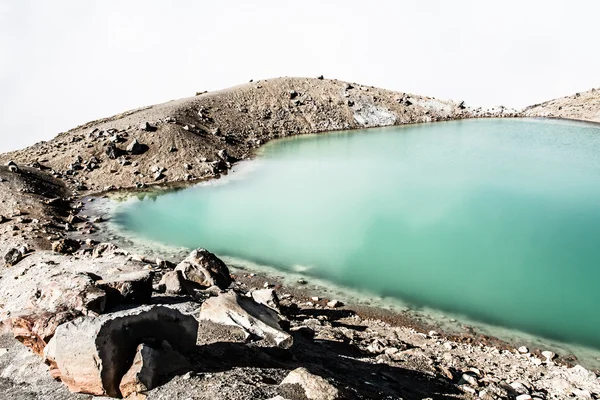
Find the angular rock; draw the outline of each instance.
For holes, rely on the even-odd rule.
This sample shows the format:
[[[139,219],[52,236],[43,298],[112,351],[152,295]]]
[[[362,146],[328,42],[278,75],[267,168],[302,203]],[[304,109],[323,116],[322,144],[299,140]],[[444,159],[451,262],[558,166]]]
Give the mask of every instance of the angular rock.
[[[46,347],[44,353],[46,361],[50,366],[52,376],[61,380],[71,391],[99,395],[107,395],[113,397],[121,397],[120,387],[123,378],[130,368],[140,343],[160,343],[165,340],[175,349],[184,353],[195,348],[198,331],[198,323],[192,316],[184,314],[177,309],[164,306],[143,306],[132,309],[103,315],[96,317],[81,317],[58,327],[55,334]]]
[[[281,348],[287,348],[291,347],[293,340],[292,336],[283,330],[280,324],[282,320],[278,314],[270,308],[256,302],[252,299],[238,295],[236,292],[230,291],[208,299],[203,303],[200,310],[199,319],[225,325],[238,326],[245,330],[249,336],[253,335],[265,340],[266,342]]]
[[[138,155],[144,153],[145,148],[144,147],[135,137],[132,142],[126,147],[127,152],[128,152],[133,155]]]
[[[203,287],[217,286],[222,289],[226,289],[231,284],[232,280],[228,268],[225,263],[213,254],[204,249],[200,248],[191,252],[190,255],[179,264],[174,269],[181,272],[185,280],[195,283]]]
[[[55,252],[65,254],[72,254],[80,248],[80,244],[76,241],[72,239],[61,239],[52,243],[52,250]]]
[[[184,280],[181,271],[169,271],[164,274],[160,281],[159,285],[164,285],[164,288],[167,294],[182,294],[184,291]]]
[[[153,132],[157,130],[158,129],[154,126],[153,126],[148,122],[144,122],[142,123],[141,123],[139,128],[144,131],[151,132]]]
[[[111,142],[107,146],[105,150],[105,153],[109,159],[117,159],[118,157],[122,155],[122,150],[118,148],[115,144]]]
[[[63,323],[70,321],[81,315],[81,312],[74,311],[64,311],[55,313],[44,311],[35,312],[28,315],[22,315],[14,317],[7,321],[7,325],[12,331],[15,338],[34,352],[39,355],[43,355],[43,351],[45,347],[54,334],[58,326]]]
[[[6,266],[13,266],[23,259],[23,253],[19,251],[19,250],[15,248],[12,248],[8,250],[8,252],[4,255],[4,259]]]
[[[108,307],[112,307],[122,303],[133,304],[146,304],[150,303],[152,292],[152,288],[153,272],[144,270],[126,273],[110,280],[100,280],[96,282],[98,286],[105,290],[108,296]]]
[[[127,397],[133,394],[150,390],[158,386],[164,378],[169,378],[173,375],[188,370],[190,366],[186,359],[172,348],[166,341],[159,345],[150,345],[142,343],[137,348],[133,363],[121,380],[119,387],[122,396]]]
[[[304,391],[306,398],[310,400],[334,400],[342,398],[339,390],[332,385],[325,379],[317,375],[312,374],[305,368],[301,367],[291,371],[281,383],[281,385],[299,385]]]
[[[252,297],[257,303],[262,304],[273,309],[274,310],[279,313],[280,312],[279,305],[279,300],[276,293],[274,289],[263,289],[257,290],[251,292]]]

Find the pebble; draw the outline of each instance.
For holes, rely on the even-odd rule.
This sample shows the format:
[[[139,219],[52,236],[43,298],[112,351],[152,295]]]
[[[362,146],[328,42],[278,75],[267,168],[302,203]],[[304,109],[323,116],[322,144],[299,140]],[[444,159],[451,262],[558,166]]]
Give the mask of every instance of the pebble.
[[[518,396],[517,395],[516,400],[532,400],[532,397],[530,395],[526,394],[522,394]]]
[[[523,354],[524,354],[529,352],[528,348],[524,346],[522,346],[518,348],[518,351]]]
[[[466,373],[464,373],[461,377],[465,382],[472,386],[478,386],[478,382],[476,378],[470,374]]]
[[[543,351],[542,354],[546,359],[548,361],[549,361],[553,360],[556,356],[557,355],[553,352],[549,351]]]
[[[331,308],[335,308],[343,306],[343,303],[337,300],[332,300],[327,303],[327,306]]]

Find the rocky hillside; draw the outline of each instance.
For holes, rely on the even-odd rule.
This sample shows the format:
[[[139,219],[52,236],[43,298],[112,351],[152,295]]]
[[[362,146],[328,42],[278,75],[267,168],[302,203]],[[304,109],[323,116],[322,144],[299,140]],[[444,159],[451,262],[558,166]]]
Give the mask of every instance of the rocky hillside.
[[[576,358],[539,349],[517,348],[464,327],[464,332],[452,336],[432,330],[406,315],[385,316],[382,310],[353,309],[339,301],[309,293],[305,287],[284,287],[274,278],[241,271],[232,275],[227,264],[205,249],[196,249],[183,260],[152,259],[89,238],[103,219],[82,213],[82,195],[105,191],[211,178],[227,171],[235,161],[251,156],[255,148],[274,138],[305,133],[477,117],[508,117],[522,114],[502,108],[486,110],[469,108],[465,104],[325,79],[285,78],[250,83],[235,88],[139,109],[89,123],[28,148],[0,156],[0,254],[3,258],[0,272],[0,399],[92,399],[96,396],[125,397],[129,399],[270,399],[274,400],[393,399],[530,399],[599,398],[600,386],[596,373],[575,364]]]
[[[600,89],[592,89],[585,92],[577,93],[573,95],[544,102],[540,104],[533,105],[523,110],[523,115],[530,117],[545,117],[569,119],[596,122],[600,122]]]
[[[481,116],[513,116],[516,112],[502,108],[485,110],[468,108],[461,102],[438,100],[434,98],[392,91],[334,80],[299,78],[280,78],[250,83],[221,91],[200,94],[196,96],[130,111],[108,118],[91,122],[61,134],[52,140],[0,156],[0,162],[14,161],[20,164],[46,168],[56,177],[64,179],[78,193],[103,191],[110,188],[139,187],[150,184],[201,179],[214,176],[226,170],[232,162],[249,157],[255,148],[272,139],[298,134],[466,118]]]

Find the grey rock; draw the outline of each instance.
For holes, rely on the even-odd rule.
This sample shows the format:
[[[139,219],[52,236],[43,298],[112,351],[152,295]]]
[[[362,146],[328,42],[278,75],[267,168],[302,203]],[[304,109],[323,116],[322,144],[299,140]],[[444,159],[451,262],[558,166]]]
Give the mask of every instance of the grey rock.
[[[159,285],[164,287],[166,293],[171,294],[182,294],[184,291],[184,280],[181,271],[178,270],[174,271],[170,271],[165,273],[161,279]]]
[[[123,377],[130,368],[140,343],[167,341],[174,349],[185,354],[196,346],[198,323],[193,317],[174,308],[163,306],[142,306],[134,309],[92,317],[81,317],[58,327],[55,334],[44,350],[45,361],[50,365],[50,372],[53,377],[62,381],[71,391],[76,392],[115,397],[121,397],[120,385]]]
[[[119,387],[122,396],[127,397],[135,393],[141,393],[156,387],[166,378],[168,378],[177,373],[186,371],[190,368],[189,364],[185,358],[171,347],[168,342],[164,342],[158,345],[140,344],[137,348],[133,363],[121,380]]]
[[[139,128],[144,131],[151,132],[153,132],[157,130],[158,129],[154,126],[153,126],[148,122],[144,122],[142,123],[141,123]]]
[[[4,256],[4,260],[6,265],[8,266],[12,266],[16,265],[19,261],[21,261],[23,257],[23,253],[21,253],[18,249],[14,248],[12,248],[8,250],[8,251]]]
[[[255,290],[250,293],[252,297],[257,303],[262,304],[274,310],[279,313],[280,311],[279,304],[279,300],[275,290],[271,289],[262,289],[260,290]]]
[[[256,302],[252,299],[238,295],[237,293],[230,291],[208,299],[203,303],[200,310],[199,319],[202,321],[209,321],[219,324],[233,326],[238,326],[247,332],[248,336],[253,335],[258,337],[273,345],[282,348],[287,348],[291,347],[293,340],[292,336],[283,330],[280,324],[283,320],[275,311],[270,308]]]
[[[307,399],[312,400],[332,400],[341,399],[342,397],[339,390],[322,377],[312,374],[305,368],[301,367],[291,371],[281,383],[281,386],[288,385],[298,385],[302,388]]]
[[[55,252],[65,254],[72,254],[80,248],[80,244],[76,240],[70,239],[60,239],[52,243],[52,250]]]
[[[96,282],[98,286],[105,290],[108,296],[108,302],[107,306],[110,307],[125,303],[130,304],[146,304],[150,303],[152,292],[153,271],[141,270],[123,274],[115,278],[108,280],[100,280]]]
[[[141,144],[139,142],[135,137],[130,144],[126,147],[127,152],[128,152],[133,155],[143,154],[144,150],[144,146]]]
[[[208,250],[200,248],[191,252],[189,256],[180,263],[175,269],[181,272],[185,280],[193,282],[203,287],[210,287],[215,285],[222,289],[226,289],[231,284],[232,280],[228,268],[225,263]]]

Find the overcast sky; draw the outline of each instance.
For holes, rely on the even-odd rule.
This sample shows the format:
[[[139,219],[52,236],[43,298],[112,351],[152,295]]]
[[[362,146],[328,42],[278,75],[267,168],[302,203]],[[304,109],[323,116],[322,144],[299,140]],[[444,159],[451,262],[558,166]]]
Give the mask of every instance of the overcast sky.
[[[96,118],[108,116],[133,108],[193,95],[196,91],[220,89],[256,79],[283,76],[315,76],[319,75],[397,90],[456,100],[465,100],[470,104],[520,107],[600,86],[599,18],[600,2],[584,0],[545,1],[509,0],[502,1],[436,0],[253,1],[63,0],[0,0],[0,152],[51,139],[59,132]]]

